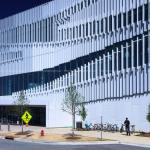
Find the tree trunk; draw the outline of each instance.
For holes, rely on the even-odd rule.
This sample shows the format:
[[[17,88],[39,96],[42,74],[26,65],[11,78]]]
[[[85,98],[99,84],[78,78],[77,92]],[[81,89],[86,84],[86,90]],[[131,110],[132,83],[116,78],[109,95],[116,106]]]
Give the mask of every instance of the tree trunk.
[[[23,119],[22,121],[22,134],[23,132]]]
[[[75,114],[72,114],[72,138],[74,135],[75,123]]]
[[[72,128],[75,129],[75,114],[76,113],[72,114]]]
[[[21,110],[20,119],[23,113],[23,107],[21,107]],[[21,119],[22,132],[23,134],[23,120]]]

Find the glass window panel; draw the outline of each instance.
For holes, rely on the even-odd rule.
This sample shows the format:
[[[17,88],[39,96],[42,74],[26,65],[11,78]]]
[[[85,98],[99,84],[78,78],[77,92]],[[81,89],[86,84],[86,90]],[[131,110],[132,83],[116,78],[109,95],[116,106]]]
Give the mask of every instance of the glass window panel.
[[[101,32],[103,32],[103,18],[101,21]]]
[[[118,28],[122,27],[121,26],[121,14],[119,14],[118,17]]]
[[[78,70],[76,72],[76,81],[78,82],[79,81]]]
[[[109,57],[109,73],[112,73],[112,54],[110,54]]]
[[[86,65],[86,80],[88,80],[88,65]]]
[[[121,70],[121,53],[120,49],[122,48],[119,48],[118,55],[118,70]]]
[[[88,0],[88,7],[90,4],[90,0]]]
[[[90,63],[90,80],[92,77],[92,63]]]
[[[79,70],[79,82],[81,82],[81,67]]]
[[[126,69],[126,46],[124,44],[123,51],[123,68]]]
[[[148,35],[147,35],[144,37],[145,41],[144,39],[145,49],[145,63],[148,64]]]
[[[112,16],[113,15],[109,16],[109,31],[112,31]]]
[[[105,31],[107,34],[108,30],[108,21],[106,17],[105,19]]]
[[[132,16],[131,17],[132,13],[131,15],[131,9],[128,13],[128,25],[131,24]]]
[[[78,26],[76,26],[76,38],[78,38]]]
[[[142,12],[142,7],[141,5],[138,9],[138,21],[142,20],[143,10]]]
[[[101,75],[102,77],[104,73],[103,72],[103,59],[101,59]]]
[[[131,55],[131,42],[129,42],[128,45],[128,51],[127,56],[128,64],[128,68],[131,68],[131,61],[132,63],[131,58],[132,58]]]
[[[107,75],[108,71],[108,56],[105,56],[105,63],[106,69],[105,67],[106,71],[105,71]]]
[[[95,63],[93,63],[93,78],[95,78],[95,71],[96,67],[95,69]]]
[[[81,37],[81,24],[79,27],[79,37]]]
[[[148,4],[145,4],[144,7],[145,8],[144,11],[145,9],[144,16],[145,16],[144,20],[147,21],[148,21]]]
[[[83,8],[83,0],[81,3],[81,11]]]
[[[69,28],[67,28],[67,39],[69,39]],[[81,36],[80,33],[79,31],[79,36]]]
[[[74,13],[76,13],[76,5],[74,5]]]
[[[133,44],[134,57],[134,67],[137,67],[137,41],[134,41]]]
[[[137,21],[137,9],[135,9],[133,10],[134,18],[134,23],[138,22]]]
[[[142,52],[143,48],[142,39],[139,39],[138,42],[138,65],[141,66],[142,66],[143,54],[143,50]]]
[[[90,21],[90,35],[92,35],[92,23]]]
[[[73,40],[75,37],[75,27],[73,27]]]
[[[118,53],[114,52],[114,71],[117,71],[117,54]]]
[[[100,32],[99,29],[100,31],[99,26],[99,21],[97,21],[97,34],[101,33]]]
[[[75,82],[75,70],[73,73],[73,85]]]
[[[82,27],[83,25],[82,31],[83,29],[83,37],[85,37],[85,25],[83,23]]]
[[[93,34],[95,34],[96,24],[94,19],[93,24]]]
[[[100,66],[100,61],[98,59],[97,64],[97,76],[99,76]]]
[[[88,36],[88,23],[86,23],[86,36]]]
[[[47,24],[47,19],[45,19],[45,41],[47,42],[48,41],[47,36],[48,29]]]
[[[115,15],[114,17],[114,30],[116,30],[117,26],[117,20]]]
[[[83,67],[83,81],[85,81],[85,67]]]

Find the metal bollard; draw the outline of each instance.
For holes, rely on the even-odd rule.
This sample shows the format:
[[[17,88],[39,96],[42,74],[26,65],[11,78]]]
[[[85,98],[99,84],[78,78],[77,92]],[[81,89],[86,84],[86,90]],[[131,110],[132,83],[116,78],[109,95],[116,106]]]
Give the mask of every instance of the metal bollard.
[[[10,123],[8,123],[8,131],[10,131]]]

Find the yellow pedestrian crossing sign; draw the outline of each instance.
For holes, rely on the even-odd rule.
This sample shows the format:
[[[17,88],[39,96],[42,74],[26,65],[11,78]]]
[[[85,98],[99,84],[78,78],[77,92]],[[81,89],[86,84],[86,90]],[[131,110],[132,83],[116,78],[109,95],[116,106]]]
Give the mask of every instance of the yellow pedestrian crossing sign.
[[[28,111],[24,111],[26,112],[21,116],[23,117],[21,117],[23,121],[27,124],[29,123],[29,122],[32,118],[32,117]]]

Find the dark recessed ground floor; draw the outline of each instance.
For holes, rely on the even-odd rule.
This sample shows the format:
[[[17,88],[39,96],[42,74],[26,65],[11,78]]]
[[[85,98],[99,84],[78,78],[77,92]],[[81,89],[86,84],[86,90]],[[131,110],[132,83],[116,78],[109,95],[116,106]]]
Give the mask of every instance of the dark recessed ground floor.
[[[13,124],[17,124],[17,121],[21,122],[21,117],[23,113],[19,112],[17,108],[16,110],[16,106],[12,106],[8,105],[10,106],[0,106],[0,121],[2,124],[6,124],[8,123]],[[46,126],[46,106],[29,106],[28,110],[29,112],[32,116],[32,118],[30,122],[28,123],[31,125],[42,126]]]

